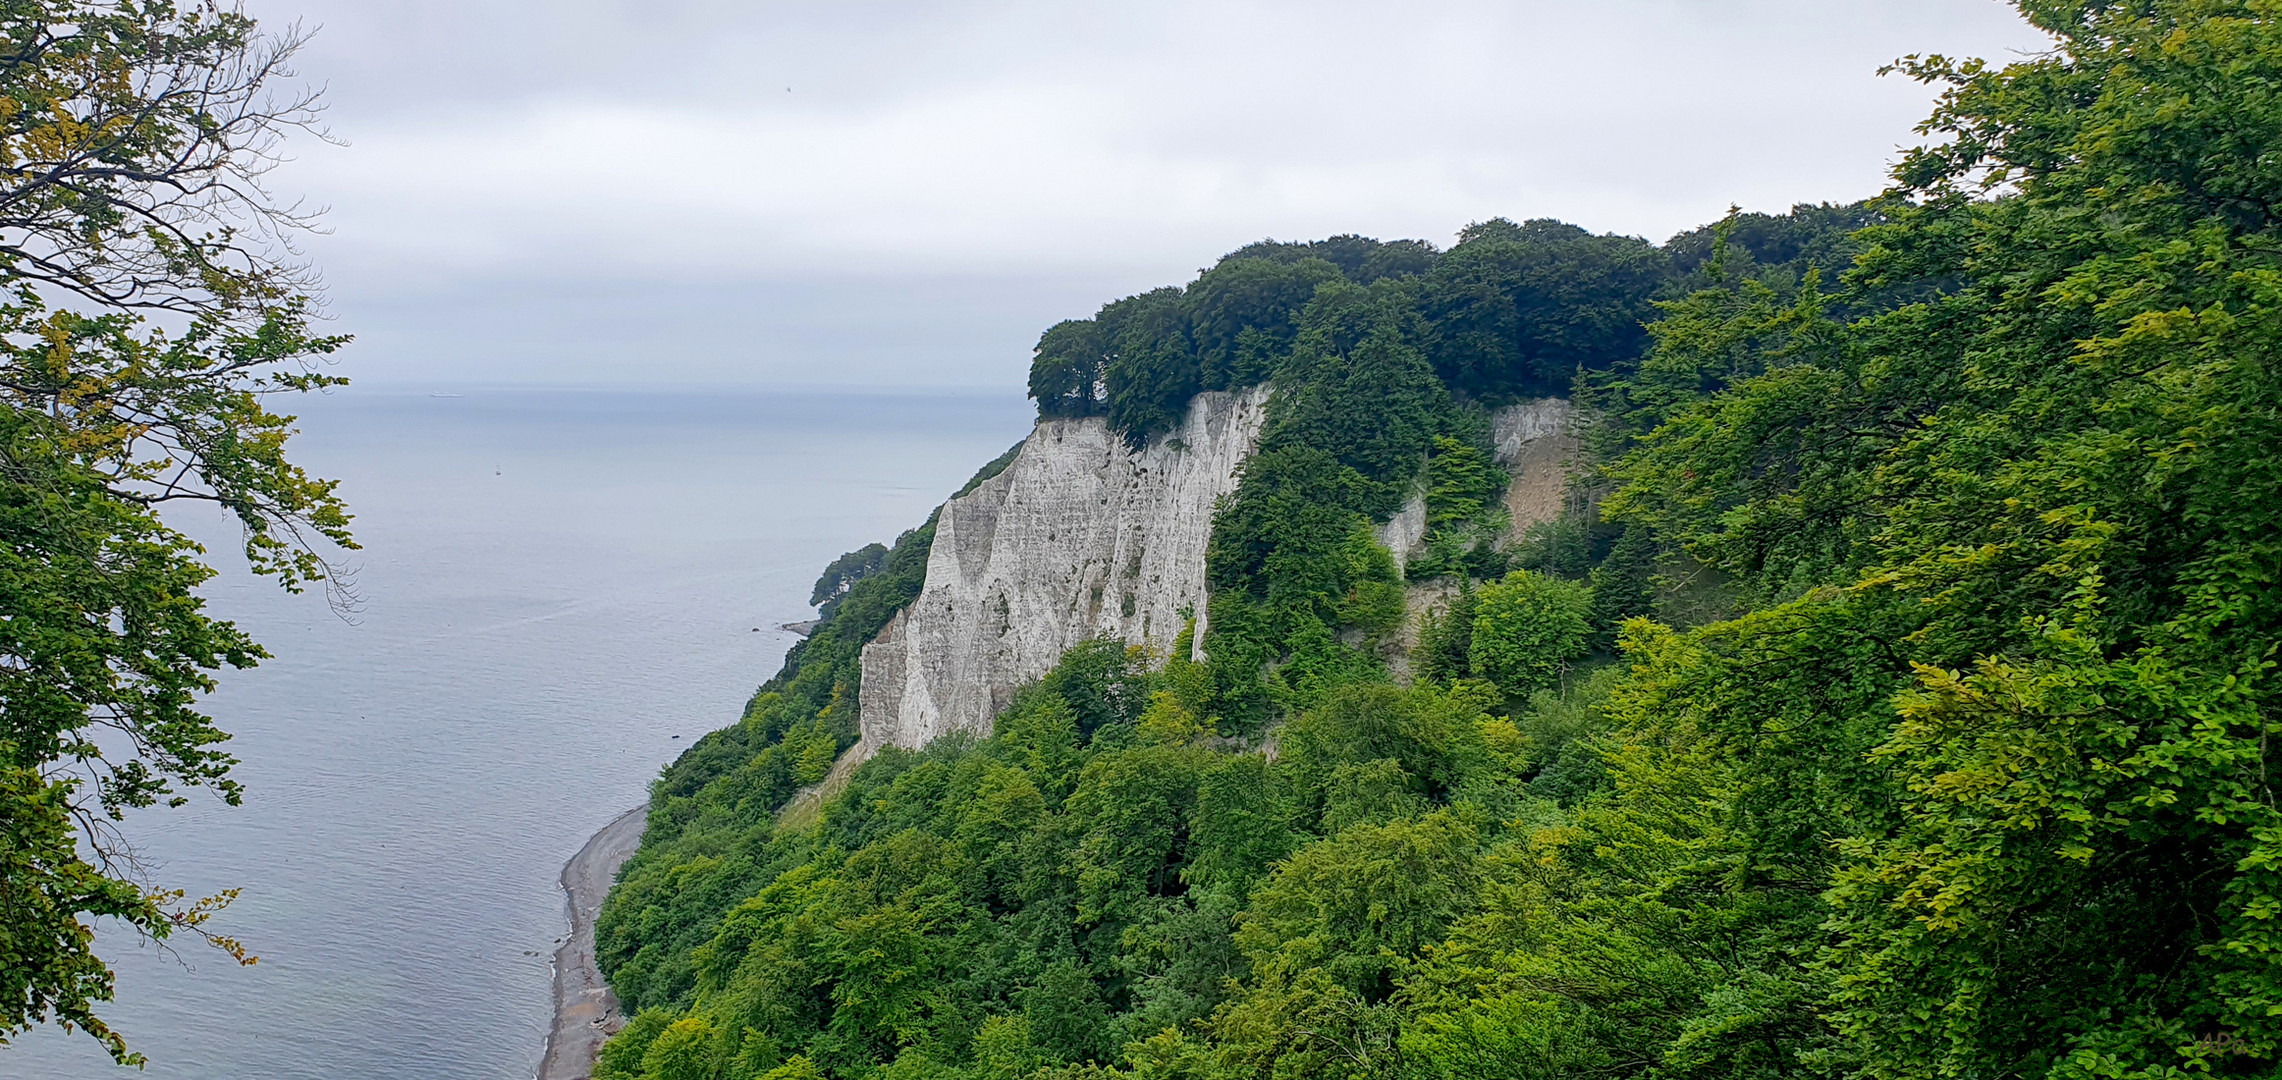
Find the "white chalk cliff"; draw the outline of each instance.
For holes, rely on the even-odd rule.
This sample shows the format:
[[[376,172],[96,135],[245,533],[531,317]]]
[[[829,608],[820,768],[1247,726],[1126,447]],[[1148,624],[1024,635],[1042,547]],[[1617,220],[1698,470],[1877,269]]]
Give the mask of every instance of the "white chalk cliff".
[[[1180,428],[1134,452],[1099,418],[1042,420],[1004,471],[941,508],[921,595],[863,649],[859,721],[861,738],[848,760],[861,761],[888,744],[914,749],[953,731],[986,734],[1017,688],[1044,675],[1068,648],[1092,637],[1113,636],[1164,653],[1184,628],[1183,609],[1194,611],[1201,644],[1206,606],[1205,557],[1217,501],[1236,487],[1238,469],[1256,448],[1269,392],[1265,385],[1239,393],[1208,392],[1195,397]],[[1516,478],[1506,499],[1516,537],[1530,523],[1558,516],[1565,463],[1575,448],[1565,399],[1543,399],[1498,410],[1492,418],[1498,460]],[[1423,531],[1423,502],[1383,527],[1381,534],[1401,557],[1415,553]]]
[[[1492,411],[1490,418],[1494,459],[1510,476],[1503,503],[1508,515],[1507,532],[1496,540],[1501,548],[1521,539],[1530,526],[1559,518],[1563,508],[1568,472],[1579,448],[1569,399],[1550,397],[1522,402]],[[1425,549],[1426,509],[1423,494],[1414,494],[1399,513],[1378,528],[1377,535],[1403,565]]]
[[[1511,478],[1503,501],[1509,516],[1508,543],[1520,539],[1529,526],[1557,519],[1563,510],[1567,476],[1579,448],[1570,400],[1550,397],[1515,404],[1491,413],[1494,456]]]
[[[1209,392],[1195,397],[1180,428],[1134,452],[1099,418],[1042,420],[1004,471],[941,509],[921,595],[863,649],[858,757],[890,744],[914,749],[955,730],[986,734],[1016,688],[1045,674],[1070,646],[1105,634],[1165,652],[1184,628],[1183,608],[1193,610],[1201,625],[1206,608],[1205,557],[1216,502],[1236,486],[1238,468],[1257,446],[1269,389],[1263,386],[1239,393]]]

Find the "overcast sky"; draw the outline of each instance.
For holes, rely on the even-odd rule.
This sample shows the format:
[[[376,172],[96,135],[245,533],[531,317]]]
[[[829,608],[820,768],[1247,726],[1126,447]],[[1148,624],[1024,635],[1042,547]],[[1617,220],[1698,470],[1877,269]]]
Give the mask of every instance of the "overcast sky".
[[[1932,92],[1876,68],[1913,51],[2005,59],[2044,43],[2007,5],[1984,0],[1636,0],[1473,2],[948,3],[545,0],[249,0],[267,26],[300,20],[317,32],[297,66],[326,89],[336,147],[302,139],[275,186],[328,208],[331,232],[308,245],[328,280],[337,329],[358,335],[343,372],[363,383],[557,382],[994,387],[1019,390],[1038,331],[1117,296],[1186,279],[1225,251],[1262,237],[1309,239],[1342,232],[1447,242],[1471,220],[1546,217],[1659,241],[1740,205],[1755,211],[1873,195]]]

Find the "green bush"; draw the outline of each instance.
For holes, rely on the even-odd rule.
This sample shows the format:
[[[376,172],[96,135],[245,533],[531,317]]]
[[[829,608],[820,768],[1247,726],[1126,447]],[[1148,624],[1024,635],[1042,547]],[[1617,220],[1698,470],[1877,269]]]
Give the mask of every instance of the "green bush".
[[[1515,571],[1500,581],[1485,583],[1475,591],[1467,655],[1469,671],[1494,683],[1512,697],[1523,698],[1536,691],[1557,687],[1570,663],[1586,655],[1590,647],[1592,596],[1589,586],[1529,571]]]

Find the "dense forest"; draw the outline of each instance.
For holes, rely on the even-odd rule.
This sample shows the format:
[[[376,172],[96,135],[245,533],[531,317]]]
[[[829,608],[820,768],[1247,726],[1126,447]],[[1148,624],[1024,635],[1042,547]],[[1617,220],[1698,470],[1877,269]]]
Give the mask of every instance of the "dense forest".
[[[859,649],[919,590],[933,523],[835,562],[815,589],[823,620],[732,726],[697,743],[655,784],[647,836],[602,914],[599,958],[632,1018],[603,1051],[599,1080],[862,1078],[2153,1078],[2273,1075],[2282,1056],[2282,819],[2270,780],[2282,718],[2282,84],[2282,11],[2266,0],[2022,1],[2056,49],[2003,66],[1915,57],[1898,70],[1941,89],[1938,105],[1878,200],[1730,217],[1659,245],[1543,221],[1473,224],[1449,248],[1351,237],[1243,247],[1185,285],[1125,298],[1043,334],[1030,382],[1042,416],[1100,416],[1135,445],[1164,436],[1197,391],[1273,384],[1261,445],[1214,521],[1203,663],[1094,641],[1017,695],[989,736],[879,753],[811,816],[777,815],[854,742]],[[1504,547],[1486,415],[1504,401],[1568,394],[1587,423],[1566,516]],[[1414,493],[1428,505],[1427,553],[1400,566],[1372,531]],[[1399,657],[1406,590],[1433,587],[1449,598]]]

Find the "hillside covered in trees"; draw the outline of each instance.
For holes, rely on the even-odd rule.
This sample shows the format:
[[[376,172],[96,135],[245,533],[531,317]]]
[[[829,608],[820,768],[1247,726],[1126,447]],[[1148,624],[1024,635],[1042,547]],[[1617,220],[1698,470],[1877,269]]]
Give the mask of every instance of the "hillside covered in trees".
[[[858,651],[920,587],[934,523],[835,563],[816,590],[824,621],[733,725],[693,746],[655,785],[648,834],[602,915],[599,956],[632,1019],[602,1053],[601,1080],[864,1078],[2157,1078],[2273,1075],[2282,1056],[2282,817],[2271,786],[2282,722],[2282,173],[2282,13],[2268,2],[2023,3],[2058,48],[2002,67],[1924,57],[1902,67],[1944,94],[1882,199],[1729,219],[1656,245],[1545,221],[1477,223],[1450,248],[1349,237],[1239,249],[1189,283],[1119,300],[1041,337],[1030,384],[1042,416],[1100,416],[1133,443],[1164,437],[1195,392],[1272,383],[1267,428],[1214,525],[1203,662],[1092,642],[1015,697],[990,736],[880,752],[813,816],[777,812],[854,742]],[[1544,394],[1571,394],[1590,420],[1567,516],[1502,549],[1486,409]],[[1427,553],[1400,567],[1371,529],[1416,492],[1427,504]],[[1402,667],[1386,662],[1410,589],[1449,590]]]

